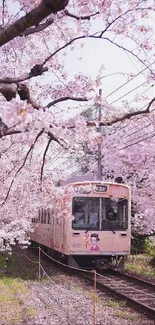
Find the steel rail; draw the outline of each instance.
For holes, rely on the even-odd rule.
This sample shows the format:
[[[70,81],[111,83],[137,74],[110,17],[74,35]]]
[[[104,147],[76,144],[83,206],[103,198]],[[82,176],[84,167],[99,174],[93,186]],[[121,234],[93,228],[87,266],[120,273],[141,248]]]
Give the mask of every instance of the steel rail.
[[[155,282],[153,283],[147,280],[142,279],[135,275],[130,274],[122,271],[116,270],[112,270],[112,274],[113,274],[117,276],[117,275],[123,279],[125,279],[132,282],[132,283],[136,283],[134,284],[139,285],[145,288],[145,287],[151,290],[154,290],[155,293]]]
[[[103,290],[122,300],[126,300],[127,304],[133,307],[134,309],[139,310],[144,313],[152,319],[155,320],[155,297],[154,284],[151,288],[146,287],[147,283],[146,281],[145,283],[145,288],[141,284],[141,289],[134,288],[133,286],[131,288],[131,282],[129,282],[126,277],[126,284],[125,281],[122,284],[121,281],[118,281],[118,275],[115,279],[108,276],[107,276],[97,273],[97,277],[96,284],[97,288],[103,291]],[[94,280],[92,276],[83,274],[81,273],[82,277],[84,278],[93,284]],[[145,291],[145,289],[148,289],[152,291],[151,293]],[[130,275],[130,281],[132,277]],[[141,283],[143,282],[141,279]],[[135,285],[134,281],[133,285]],[[139,281],[138,286],[140,283]]]

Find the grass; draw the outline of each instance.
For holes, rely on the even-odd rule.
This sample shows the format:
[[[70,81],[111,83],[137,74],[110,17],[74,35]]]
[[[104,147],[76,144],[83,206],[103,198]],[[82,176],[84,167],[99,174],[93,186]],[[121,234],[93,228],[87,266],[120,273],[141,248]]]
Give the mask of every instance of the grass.
[[[1,316],[1,320],[2,324],[3,322],[7,324],[8,325],[15,324],[20,321],[22,321],[26,318],[26,319],[29,318],[35,314],[35,310],[32,308],[28,306],[26,306],[25,302],[28,298],[28,294],[29,292],[27,287],[24,281],[20,279],[19,278],[15,279],[8,277],[4,277],[0,279],[0,296]]]
[[[135,321],[137,317],[135,317],[137,316],[131,313],[132,312],[124,311],[116,311],[115,314],[117,317],[125,319],[129,321]]]
[[[107,306],[118,308],[127,306],[126,305],[126,301],[121,301],[111,300],[105,299],[104,301],[104,305]]]
[[[6,276],[14,278],[21,278],[27,280],[33,280],[36,278],[36,274],[38,271],[38,257],[34,258],[34,256],[32,261],[28,259],[27,258],[26,251],[19,249],[15,249],[12,255],[10,255],[6,253],[0,253],[0,279]],[[6,258],[10,258],[8,262],[7,263]]]
[[[150,266],[149,264],[151,257],[147,256],[149,255],[144,255],[138,254],[140,255],[128,256],[125,266],[125,270],[128,271],[130,271],[138,274],[142,274],[142,275],[155,277],[155,268]]]
[[[28,285],[29,281],[36,279],[36,272],[38,272],[38,263],[36,263],[38,259],[37,255],[32,256],[32,260],[26,259],[26,251],[16,248],[12,255],[5,253],[0,253],[0,311],[1,309],[0,321],[4,324],[10,325],[14,324],[18,324],[22,322],[26,321],[34,316],[36,312],[34,308],[28,305],[29,296],[29,292]]]

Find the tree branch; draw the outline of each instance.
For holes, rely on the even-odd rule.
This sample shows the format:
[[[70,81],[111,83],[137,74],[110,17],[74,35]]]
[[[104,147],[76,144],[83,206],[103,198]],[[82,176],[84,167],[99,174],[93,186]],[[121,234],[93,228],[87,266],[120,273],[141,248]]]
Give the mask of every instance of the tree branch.
[[[15,85],[1,84],[0,87],[0,93],[4,96],[7,101],[11,101],[12,99],[16,97],[17,93],[17,87]]]
[[[7,101],[10,101],[17,96],[17,92],[21,100],[25,101],[25,100],[32,105],[33,108],[39,110],[40,107],[39,106],[32,98],[30,94],[29,89],[25,84],[20,83],[16,85],[1,84],[0,87],[0,93],[4,96]]]
[[[0,205],[0,206],[4,205],[8,197],[14,182],[16,177],[24,166],[30,153],[34,147],[34,146],[39,138],[44,132],[44,129],[42,129],[38,134],[35,139],[33,143],[28,151],[22,164],[19,168],[15,174],[15,175],[11,182],[5,198],[4,200]]]
[[[38,26],[33,27],[28,29],[22,34],[19,36],[27,36],[31,34],[37,33],[44,30],[45,29],[52,24],[53,24],[54,20],[53,18],[50,18],[46,20],[47,21],[43,23],[38,25]],[[80,17],[68,12],[68,10],[65,10],[65,15],[69,17],[74,18],[77,20],[90,20],[90,19],[98,14],[100,13],[98,12],[97,12],[91,15],[83,16]]]
[[[140,59],[138,55],[137,55],[132,51],[126,48],[121,45],[120,45],[112,40],[106,37],[102,37],[101,39],[103,40],[107,40],[108,41],[112,44],[118,47],[118,48],[123,50],[134,56],[135,58],[145,66],[151,71],[148,66],[144,61]]]
[[[0,46],[1,46],[5,44],[24,33],[27,29],[33,26],[38,26],[41,21],[47,17],[52,13],[55,13],[64,9],[67,5],[69,1],[70,0],[42,0],[42,2],[34,9],[23,17],[19,19],[9,27],[0,33]]]
[[[47,21],[43,23],[38,25],[38,26],[33,27],[28,29],[25,31],[24,32],[24,33],[19,36],[23,37],[21,36],[27,36],[32,34],[37,33],[44,30],[46,28],[51,25],[54,21],[54,19],[52,18],[50,18],[46,20]]]
[[[57,138],[56,138],[52,132],[48,131],[47,134],[50,138],[52,140],[56,142],[60,145],[61,145],[61,144]]]
[[[15,130],[10,128],[9,127],[5,134],[4,134],[4,136],[11,136],[11,135],[20,134],[23,133],[23,131],[20,130]],[[24,132],[25,132],[25,131]]]
[[[89,101],[85,98],[79,97],[75,97],[65,96],[67,97],[62,97],[54,100],[47,105],[46,107],[50,108],[52,106],[60,102],[68,100],[79,101]]]
[[[36,64],[36,65],[32,67],[31,71],[29,73],[25,74],[22,76],[16,78],[14,77],[10,77],[0,78],[0,83],[7,84],[18,83],[22,81],[27,80],[33,77],[35,77],[41,75],[45,72],[49,70],[48,69],[47,67],[42,67],[44,66],[40,64]]]
[[[95,39],[106,40],[110,42],[114,45],[123,50],[131,54],[132,55],[146,67],[150,70],[146,64],[145,62],[138,57],[138,55],[137,55],[128,49],[120,45],[106,37],[101,37],[101,33],[102,33],[101,31],[99,35],[95,35],[96,33],[92,35],[84,35],[76,37],[69,41],[58,49],[56,50],[46,58],[42,64],[43,66],[46,63],[54,56],[62,50],[69,46],[70,45],[74,42],[78,40],[85,39]]]
[[[49,147],[52,140],[52,139],[51,137],[48,141],[48,142],[43,155],[43,159],[41,169],[41,174],[40,179],[42,183],[43,176],[43,173],[45,162],[46,155]]]
[[[119,122],[123,121],[123,120],[132,118],[132,117],[144,114],[150,113],[150,109],[151,105],[155,102],[155,97],[148,103],[150,104],[148,104],[146,109],[142,111],[138,110],[140,111],[131,112],[133,113],[128,113],[121,117],[119,117],[111,121],[107,122],[97,121],[98,122],[94,121],[89,121],[87,122],[87,126],[96,126],[96,124],[97,122],[99,126],[110,126]]]
[[[65,10],[65,12],[66,16],[70,16],[68,17],[75,18],[77,20],[90,20],[92,16],[93,17],[95,16],[100,13],[98,12],[94,13],[94,14],[83,16],[77,16],[71,13],[67,10]]]
[[[110,27],[118,20],[129,13],[137,11],[151,10],[154,11],[154,9],[150,7],[142,7],[136,8],[138,7],[134,7],[131,9],[129,9],[115,18],[115,19],[108,23],[105,29],[101,32],[100,37],[102,37],[105,32],[109,30],[109,26]]]
[[[73,39],[68,42],[58,49],[56,50],[46,58],[42,64],[43,64],[43,65],[49,61],[49,59],[50,59],[59,52],[64,49],[68,46],[72,44],[74,41],[86,38],[91,38],[91,36],[87,36],[83,35],[84,36],[80,36]]]

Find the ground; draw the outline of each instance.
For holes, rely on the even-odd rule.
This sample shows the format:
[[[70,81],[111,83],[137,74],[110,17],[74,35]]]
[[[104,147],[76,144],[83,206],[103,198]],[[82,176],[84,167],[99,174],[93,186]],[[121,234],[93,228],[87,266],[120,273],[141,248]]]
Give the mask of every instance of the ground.
[[[155,321],[151,320],[127,307],[125,301],[119,302],[113,300],[98,290],[97,295],[96,308],[94,308],[94,292],[92,287],[79,277],[71,272],[63,271],[55,264],[49,263],[49,260],[45,259],[41,255],[41,267],[39,270],[38,259],[38,252],[35,253],[30,250],[23,251],[18,248],[9,261],[5,261],[6,255],[1,256],[1,262],[0,267],[1,271],[0,288],[0,325],[78,325],[155,325]],[[41,273],[42,276],[39,282],[39,273]]]

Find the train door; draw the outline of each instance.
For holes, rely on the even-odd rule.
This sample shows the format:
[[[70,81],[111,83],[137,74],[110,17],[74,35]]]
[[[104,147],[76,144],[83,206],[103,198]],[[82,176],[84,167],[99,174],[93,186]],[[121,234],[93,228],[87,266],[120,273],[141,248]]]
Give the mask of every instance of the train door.
[[[63,212],[64,210],[63,201],[62,199],[58,201],[57,202],[55,209],[54,226],[54,243],[55,249],[61,252],[62,252],[63,244]]]
[[[48,246],[52,249],[54,249],[54,220],[53,209],[51,209],[50,214],[49,224],[50,224],[49,230],[50,236],[50,246]]]

